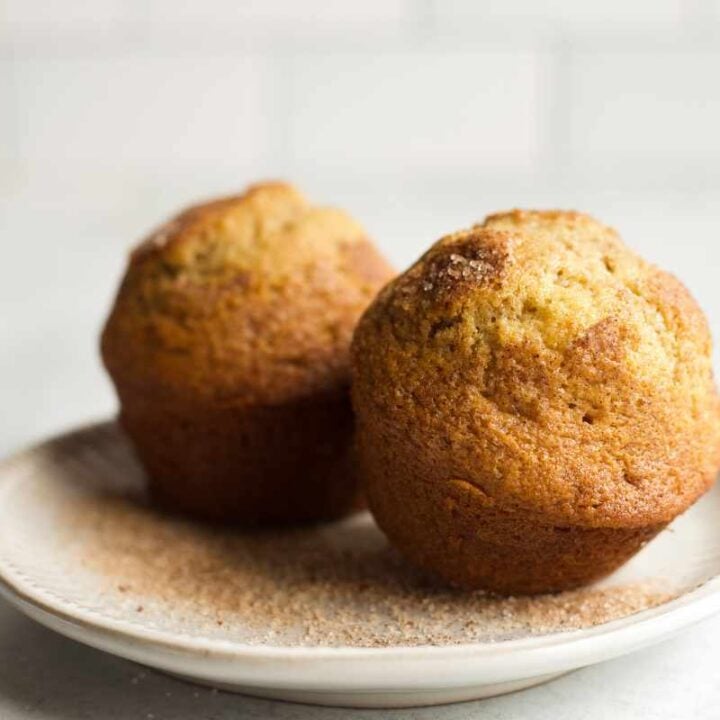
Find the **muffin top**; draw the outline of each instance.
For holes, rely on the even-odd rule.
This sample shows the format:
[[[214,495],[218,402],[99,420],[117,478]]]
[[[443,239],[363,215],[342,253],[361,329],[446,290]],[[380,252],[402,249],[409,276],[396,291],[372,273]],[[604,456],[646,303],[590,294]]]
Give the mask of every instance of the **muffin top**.
[[[223,404],[280,402],[347,382],[348,348],[355,322],[381,285],[392,276],[391,270],[368,239],[362,227],[343,211],[313,206],[291,185],[275,182],[251,187],[246,193],[189,208],[159,228],[134,251],[103,335],[102,350],[106,365],[116,380],[156,396],[218,402]]]
[[[154,231],[131,255],[132,265],[155,262],[166,275],[184,274],[203,285],[232,276],[253,275],[247,279],[257,286],[281,285],[301,272],[308,272],[321,261],[335,264],[341,272],[348,269],[342,267],[341,256],[347,245],[367,238],[364,229],[343,210],[312,206],[302,194],[291,185],[280,182],[269,182],[251,187],[242,195],[223,198],[189,208]]]
[[[611,527],[663,522],[684,509],[708,487],[720,462],[720,406],[712,378],[710,334],[703,314],[681,282],[649,264],[625,247],[613,230],[577,212],[517,211],[490,216],[483,224],[442,238],[409,270],[387,286],[363,317],[354,339],[356,402],[364,405],[361,415],[382,423],[425,462],[441,481],[470,483],[483,501],[537,512],[541,521]]]

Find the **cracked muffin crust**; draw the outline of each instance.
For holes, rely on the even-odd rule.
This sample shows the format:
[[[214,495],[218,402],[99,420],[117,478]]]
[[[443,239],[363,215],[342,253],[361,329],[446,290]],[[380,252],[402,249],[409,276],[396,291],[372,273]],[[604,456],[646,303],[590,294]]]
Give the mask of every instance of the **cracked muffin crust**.
[[[582,585],[613,571],[709,488],[720,464],[720,405],[712,377],[710,336],[705,317],[681,282],[627,250],[615,232],[581,213],[515,211],[489,217],[482,225],[441,238],[417,263],[385,288],[362,317],[353,340],[353,399],[357,417],[359,451],[371,510],[391,541],[411,560],[455,585],[510,593],[554,591]]]
[[[147,471],[151,495],[159,504],[197,517],[250,524],[307,521],[341,516],[358,504],[356,474],[350,458],[353,421],[349,398],[349,345],[356,320],[392,272],[359,225],[343,211],[312,206],[290,185],[268,182],[251,188],[244,194],[190,208],[160,228],[134,251],[101,340],[102,357],[120,398],[120,420]]]

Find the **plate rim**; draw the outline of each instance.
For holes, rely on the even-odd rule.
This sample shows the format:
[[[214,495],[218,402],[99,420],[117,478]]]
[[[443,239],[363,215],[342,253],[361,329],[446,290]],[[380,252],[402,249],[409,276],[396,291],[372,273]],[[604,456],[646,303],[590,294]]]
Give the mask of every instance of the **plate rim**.
[[[343,662],[369,660],[424,662],[428,661],[471,660],[475,663],[491,660],[498,671],[509,663],[517,670],[522,656],[524,665],[541,665],[547,670],[566,666],[559,662],[563,657],[573,656],[572,666],[577,667],[620,655],[664,639],[684,628],[720,612],[720,573],[681,595],[657,606],[590,627],[504,640],[436,645],[398,645],[386,647],[320,646],[300,646],[245,643],[225,639],[177,634],[110,617],[51,596],[48,591],[23,581],[24,572],[0,554],[0,594],[26,615],[28,605],[41,613],[72,626],[81,632],[103,637],[115,642],[131,642],[195,658],[200,654],[204,657],[225,661],[322,661]],[[116,421],[104,419],[84,424],[21,449],[0,461],[0,501],[22,477],[13,476],[13,469],[58,443],[116,428]]]

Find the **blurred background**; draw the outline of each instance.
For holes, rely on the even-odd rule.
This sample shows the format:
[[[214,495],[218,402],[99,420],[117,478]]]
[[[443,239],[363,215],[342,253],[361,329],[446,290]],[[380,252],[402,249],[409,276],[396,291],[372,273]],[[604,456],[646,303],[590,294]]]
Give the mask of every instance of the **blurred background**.
[[[708,312],[717,339],[720,333],[720,0],[363,0],[354,2],[314,0],[66,0],[0,0],[0,401],[0,454],[66,426],[111,413],[116,404],[97,358],[97,337],[131,246],[150,229],[185,204],[221,193],[232,193],[261,178],[288,178],[318,202],[343,206],[361,220],[394,263],[404,267],[441,234],[468,225],[492,211],[521,205],[583,209],[617,227],[630,245],[683,278]]]

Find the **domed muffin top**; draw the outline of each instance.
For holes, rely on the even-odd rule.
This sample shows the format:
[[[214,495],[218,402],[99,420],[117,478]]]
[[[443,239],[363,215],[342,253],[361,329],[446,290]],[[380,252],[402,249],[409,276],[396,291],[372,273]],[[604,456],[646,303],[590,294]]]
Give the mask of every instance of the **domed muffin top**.
[[[373,416],[410,444],[423,437],[411,451],[444,476],[439,481],[471,483],[484,498],[532,510],[553,523],[574,522],[591,526],[638,525],[670,518],[707,488],[720,462],[720,408],[712,379],[710,335],[704,316],[680,281],[649,264],[625,247],[615,232],[582,213],[515,211],[488,217],[483,224],[442,238],[409,270],[387,286],[363,317],[354,338],[356,402],[369,403],[362,415]]]
[[[314,207],[291,185],[277,182],[253,186],[246,193],[192,207],[158,229],[134,251],[102,339],[103,358],[111,373],[152,393],[175,399],[209,398],[219,403],[272,403],[347,382],[348,348],[355,322],[380,286],[393,275],[358,223],[341,210]]]
[[[186,273],[196,281],[209,282],[242,272],[252,273],[248,280],[264,283],[281,281],[284,275],[294,275],[304,266],[317,264],[321,257],[337,263],[339,270],[343,270],[340,259],[346,245],[366,238],[364,229],[343,210],[312,206],[302,194],[288,183],[271,182],[251,187],[244,195],[228,197],[191,207],[157,229],[132,254],[132,264],[156,263],[161,272],[171,275]]]

